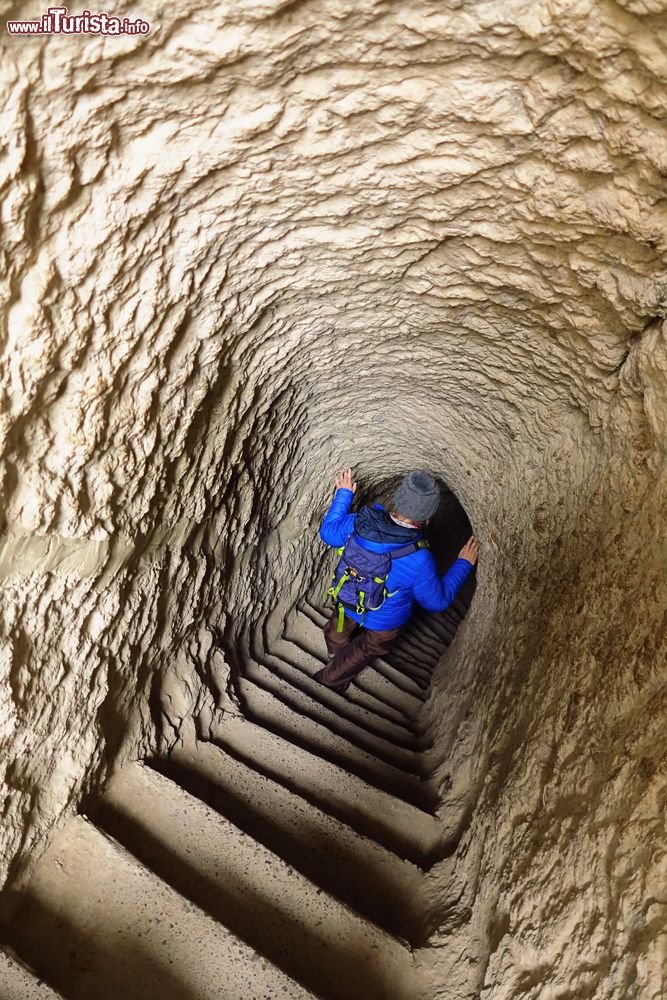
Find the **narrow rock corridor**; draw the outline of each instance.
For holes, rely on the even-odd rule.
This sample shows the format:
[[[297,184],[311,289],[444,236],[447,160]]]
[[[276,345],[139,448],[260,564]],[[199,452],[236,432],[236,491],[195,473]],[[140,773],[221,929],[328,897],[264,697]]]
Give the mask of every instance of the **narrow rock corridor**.
[[[430,784],[425,756],[430,744],[419,721],[435,657],[443,653],[467,609],[460,600],[447,613],[411,629],[405,638],[403,667],[381,660],[363,672],[343,697],[310,680],[325,659],[322,632],[326,611],[315,598],[304,599],[290,615],[283,635],[241,657],[229,683],[224,721],[201,741],[193,726],[168,756],[126,766],[115,775],[102,797],[87,804],[83,816],[69,821],[41,860],[10,921],[10,947],[44,980],[70,998],[153,1000],[170,996],[322,997],[331,1000],[412,1000],[429,995],[427,941],[440,916],[430,913],[423,880],[430,867],[452,849],[442,843],[436,791]]]
[[[383,1000],[665,1000],[667,939],[667,534],[667,4],[662,0],[173,0],[109,0],[105,9],[149,24],[142,34],[11,32],[9,22],[43,15],[43,0],[0,1],[0,1000],[257,1000],[270,997]],[[477,572],[445,615],[417,612],[399,644],[340,696],[312,680],[324,661],[324,595],[334,556],[317,537],[339,467],[354,467],[360,504],[388,498],[409,468],[427,468],[447,490],[429,533],[441,568],[447,566],[472,528],[481,545]]]
[[[416,1000],[429,995],[427,944],[441,917],[430,908],[424,880],[430,868],[454,849],[442,840],[437,790],[429,780],[428,752],[432,747],[422,716],[432,674],[465,616],[474,588],[474,574],[446,613],[414,615],[397,650],[361,673],[343,697],[311,679],[327,658],[322,629],[331,610],[316,592],[288,611],[281,635],[269,637],[261,624],[248,648],[226,650],[232,670],[219,706],[223,718],[202,737],[194,721],[167,755],[127,765],[115,775],[102,796],[84,803],[82,814],[65,825],[37,866],[25,891],[17,898],[5,936],[14,975],[24,976],[27,969],[71,1000],[162,1000],[165,996],[320,997],[330,1000]],[[448,491],[435,522],[434,552],[441,566],[470,533],[468,518]]]

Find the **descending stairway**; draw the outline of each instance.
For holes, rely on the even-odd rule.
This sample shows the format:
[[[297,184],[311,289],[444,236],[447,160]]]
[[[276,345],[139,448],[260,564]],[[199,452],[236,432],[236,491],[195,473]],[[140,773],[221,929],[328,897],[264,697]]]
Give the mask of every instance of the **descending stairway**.
[[[187,1000],[323,997],[327,1000],[420,1000],[431,995],[418,952],[430,932],[422,897],[424,874],[443,850],[435,790],[430,785],[421,752],[430,745],[419,716],[433,670],[467,608],[459,602],[444,615],[416,615],[395,651],[362,673],[343,696],[322,687],[311,676],[327,661],[323,639],[324,609],[305,599],[290,615],[280,638],[268,640],[260,634],[234,669],[230,694],[237,707],[203,743],[191,729],[167,758],[129,765],[114,776],[102,797],[61,829],[38,864],[4,934],[8,951],[0,954],[0,1000],[61,996],[75,1000]]]

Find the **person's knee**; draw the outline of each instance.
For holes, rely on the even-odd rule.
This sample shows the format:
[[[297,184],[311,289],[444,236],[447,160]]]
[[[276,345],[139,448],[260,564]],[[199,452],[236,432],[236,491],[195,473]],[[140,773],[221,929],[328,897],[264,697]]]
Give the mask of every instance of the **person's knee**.
[[[390,650],[395,642],[398,635],[398,630],[392,630],[390,631],[373,633],[369,631],[367,634],[369,638],[367,644],[368,651],[377,656],[382,655]]]

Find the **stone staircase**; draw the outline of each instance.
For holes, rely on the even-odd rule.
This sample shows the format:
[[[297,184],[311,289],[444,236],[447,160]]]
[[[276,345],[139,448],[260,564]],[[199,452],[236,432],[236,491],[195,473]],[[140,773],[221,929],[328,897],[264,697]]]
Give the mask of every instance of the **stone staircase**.
[[[326,660],[322,631],[324,610],[305,600],[290,615],[281,638],[264,643],[260,636],[234,674],[230,692],[236,707],[202,743],[192,730],[167,758],[129,765],[116,774],[99,800],[64,825],[39,862],[3,933],[5,951],[0,953],[0,1000],[60,996],[74,1000],[193,1000],[321,997],[327,1000],[419,1000],[430,996],[425,947],[430,929],[424,893],[425,872],[442,853],[441,828],[422,753],[430,745],[419,716],[434,666],[467,609],[460,601],[443,616],[415,616],[396,650],[360,675],[343,697],[311,679]]]

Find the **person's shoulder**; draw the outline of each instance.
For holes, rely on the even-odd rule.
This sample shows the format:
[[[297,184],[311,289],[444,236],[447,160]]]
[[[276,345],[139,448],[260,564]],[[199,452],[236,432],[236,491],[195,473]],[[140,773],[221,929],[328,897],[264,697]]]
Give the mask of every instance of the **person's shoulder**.
[[[420,545],[416,550],[416,555],[420,557],[424,561],[433,561],[434,559],[433,553],[428,545]]]
[[[406,584],[411,586],[415,586],[422,580],[431,578],[435,571],[435,564],[432,555],[428,549],[424,548],[419,548],[405,558],[397,561]]]
[[[425,546],[420,546],[411,557],[411,561],[414,567],[420,571],[430,569],[435,567],[435,559],[433,554],[429,548]]]

